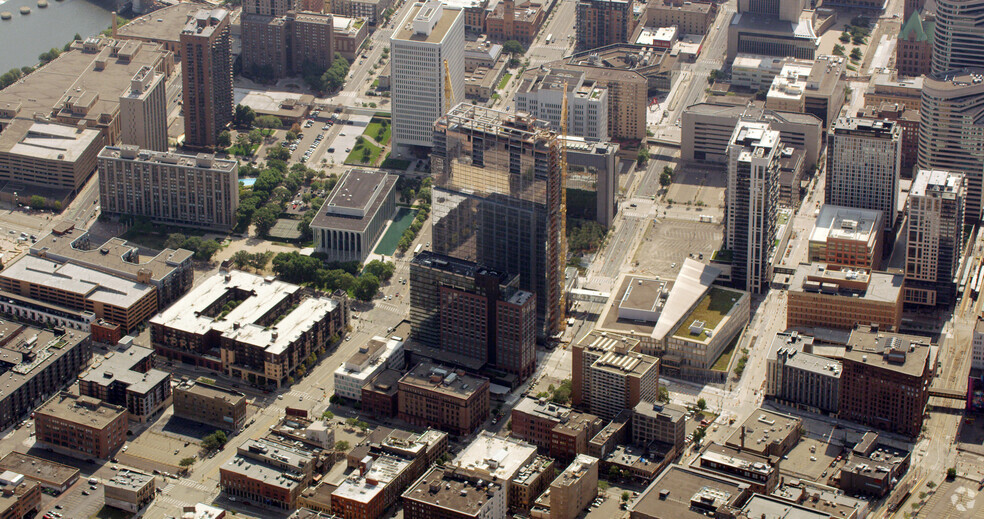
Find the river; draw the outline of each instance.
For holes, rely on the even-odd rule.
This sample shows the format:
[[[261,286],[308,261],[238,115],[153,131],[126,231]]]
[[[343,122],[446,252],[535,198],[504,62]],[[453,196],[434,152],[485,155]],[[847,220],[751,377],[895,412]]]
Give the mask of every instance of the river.
[[[112,20],[111,11],[92,0],[48,0],[49,4],[47,8],[39,8],[36,0],[0,0],[0,12],[9,11],[13,16],[11,20],[0,20],[0,69],[1,74],[12,68],[38,64],[38,55],[54,47],[61,49],[77,33],[84,37],[95,35],[110,27]],[[19,11],[22,6],[28,6],[31,10],[30,15],[21,15]]]

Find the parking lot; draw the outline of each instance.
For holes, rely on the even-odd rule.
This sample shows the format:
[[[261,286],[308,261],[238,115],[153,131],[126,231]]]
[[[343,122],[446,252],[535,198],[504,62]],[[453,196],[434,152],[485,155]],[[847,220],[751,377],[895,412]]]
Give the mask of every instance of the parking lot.
[[[708,255],[720,248],[723,242],[723,226],[719,224],[672,218],[660,218],[650,221],[634,258],[633,271],[644,275],[675,278],[685,260],[690,254],[696,258],[703,254],[705,259],[709,259]]]

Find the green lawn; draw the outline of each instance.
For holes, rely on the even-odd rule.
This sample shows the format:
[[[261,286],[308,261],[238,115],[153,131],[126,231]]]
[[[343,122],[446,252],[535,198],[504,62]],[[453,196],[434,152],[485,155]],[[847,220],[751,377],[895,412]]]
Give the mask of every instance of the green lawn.
[[[380,166],[380,168],[385,168],[399,170],[406,170],[410,165],[410,161],[404,159],[400,159],[392,158],[388,156],[384,160]]]
[[[362,138],[351,151],[345,160],[345,164],[358,165],[374,165],[382,152],[382,148],[376,146]],[[370,150],[367,156],[364,150]],[[367,159],[363,160],[364,156]]]
[[[681,325],[676,331],[674,335],[702,340],[707,338],[706,331],[697,336],[691,335],[689,328],[694,321],[703,321],[705,329],[713,330],[728,313],[741,296],[740,293],[716,287],[712,287],[689,316],[683,319]]]
[[[512,76],[511,74],[507,73],[502,77],[502,78],[499,83],[497,88],[499,89],[503,89],[508,83]]]
[[[370,122],[363,134],[363,135],[368,136],[380,144],[384,146],[389,143],[391,135],[392,125],[388,119],[386,121],[387,123],[381,139],[376,137],[379,135],[379,131],[383,128],[383,119],[374,117]]]
[[[176,233],[184,234],[186,236],[204,236],[205,232],[201,230],[193,228],[173,227],[160,224],[146,223],[148,224],[135,224],[122,235],[120,237],[126,241],[152,249],[158,250],[162,250],[169,234]]]
[[[710,368],[715,371],[725,371],[727,370],[735,351],[739,340],[742,334],[738,333],[735,337],[725,349],[712,367]]]
[[[396,250],[399,242],[405,230],[410,227],[417,215],[417,210],[401,207],[394,218],[392,223],[385,233],[374,251],[377,254],[392,256]]]
[[[247,157],[252,156],[260,145],[258,144],[249,145],[248,149],[245,149],[236,144],[235,144],[226,149],[227,153],[234,156]]]
[[[725,263],[731,263],[733,258],[733,251],[726,249],[720,249],[714,253],[712,257],[712,261],[719,261]]]

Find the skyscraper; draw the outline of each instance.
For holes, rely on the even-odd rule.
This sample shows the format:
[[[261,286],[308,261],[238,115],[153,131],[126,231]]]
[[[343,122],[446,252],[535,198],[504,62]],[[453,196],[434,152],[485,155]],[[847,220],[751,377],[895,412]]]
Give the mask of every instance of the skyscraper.
[[[728,181],[726,207],[726,248],[732,251],[732,279],[736,287],[755,293],[763,293],[771,280],[770,255],[774,246],[779,194],[779,164],[781,149],[779,132],[771,129],[769,123],[738,121],[727,148],[728,164]]]
[[[904,302],[933,306],[938,304],[947,305],[955,301],[956,289],[955,280],[961,255],[965,188],[963,175],[936,170],[920,170],[914,181],[908,198],[905,285]]]
[[[402,152],[413,146],[433,147],[434,122],[444,115],[452,100],[447,99],[445,91],[445,76],[450,75],[452,94],[456,100],[464,100],[464,16],[461,9],[446,7],[436,0],[413,5],[391,37],[392,136],[395,149]]]
[[[561,192],[564,188],[560,170],[559,139],[546,122],[473,105],[460,103],[436,123],[433,133],[432,176],[433,239],[435,252],[475,262],[490,268],[519,276],[519,288],[536,294],[537,335],[543,338],[559,331],[562,320],[562,262],[566,255],[561,246]]]
[[[135,145],[142,149],[157,151],[168,151],[167,130],[167,107],[164,76],[156,73],[154,69],[144,65],[131,79],[131,88],[120,95],[120,143]]]
[[[896,220],[901,164],[901,126],[895,121],[860,118],[842,118],[835,122],[828,136],[827,173],[825,202],[834,205],[862,209],[880,210],[883,214],[884,230],[891,231]]]
[[[202,9],[193,15],[180,34],[180,45],[183,64],[182,69],[183,103],[185,130],[185,144],[194,147],[214,147],[220,131],[231,122],[233,113],[232,62],[229,19],[229,12],[224,9]]]
[[[932,64],[933,75],[940,75],[952,70],[964,68],[984,68],[984,32],[984,0],[936,0],[936,22],[934,32]]]
[[[979,125],[984,115],[984,69],[976,71],[961,71],[937,77],[927,76],[922,84],[917,165],[919,168],[963,173],[966,187],[965,208],[965,222],[976,224],[981,218],[982,177],[984,173],[984,129]]]
[[[627,0],[579,0],[576,9],[576,24],[577,48],[582,49],[591,49],[615,43],[626,43],[629,39],[632,16],[632,2]]]

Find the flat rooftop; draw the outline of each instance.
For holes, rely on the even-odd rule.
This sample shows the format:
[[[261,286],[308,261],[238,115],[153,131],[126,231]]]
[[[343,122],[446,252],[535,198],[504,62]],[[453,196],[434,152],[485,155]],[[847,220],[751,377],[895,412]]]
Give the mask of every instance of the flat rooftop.
[[[170,373],[153,368],[144,373],[135,370],[134,366],[154,356],[154,350],[136,345],[132,345],[124,351],[112,351],[102,356],[96,356],[90,368],[78,378],[102,386],[107,387],[117,382],[127,385],[127,390],[141,395],[153,389],[170,377]]]
[[[386,394],[392,396],[398,392],[398,383],[403,374],[399,371],[391,369],[386,369],[380,373],[371,381],[366,383],[362,388],[373,391]]]
[[[268,485],[272,485],[288,491],[300,485],[300,482],[284,473],[282,469],[238,454],[221,466],[220,470],[227,471],[253,480],[260,481]]]
[[[509,438],[501,438],[487,431],[482,431],[470,444],[463,449],[454,461],[458,467],[470,470],[479,470],[502,479],[511,479],[516,476],[520,469],[536,456],[537,448],[521,440]]]
[[[5,268],[0,274],[2,277],[43,286],[49,286],[81,296],[93,302],[125,308],[129,307],[156,290],[153,286],[132,281],[73,263],[59,263],[46,258],[30,255],[25,255]]]
[[[119,38],[124,39],[131,38],[161,42],[178,42],[180,33],[194,13],[203,7],[203,4],[192,2],[183,2],[170,5],[134,19],[125,25],[119,27],[117,33]]]
[[[775,497],[755,494],[748,501],[742,509],[748,518],[804,519],[831,519],[831,514],[823,512],[788,502]]]
[[[929,360],[931,353],[931,342],[929,338],[919,336],[885,332],[880,332],[867,326],[859,326],[852,331],[848,343],[849,348],[845,354],[845,360],[866,364],[913,377],[921,377],[925,370],[930,369]]]
[[[487,387],[489,382],[487,378],[466,374],[462,370],[457,370],[430,362],[421,362],[400,379],[399,383],[427,389],[460,398],[469,398],[479,387]]]
[[[953,198],[958,194],[963,183],[963,175],[940,170],[919,170],[919,171],[910,189],[909,196],[934,196],[940,198]]]
[[[418,3],[413,5],[401,24],[392,36],[391,40],[402,40],[423,43],[438,44],[442,42],[457,18],[463,16],[463,12],[460,8],[450,7],[444,7],[440,2],[430,1],[426,3]],[[418,30],[423,28],[427,30]]]
[[[218,330],[224,338],[263,348],[270,354],[282,354],[287,347],[338,306],[338,301],[324,297],[306,297],[273,326],[258,324],[286,298],[302,289],[298,286],[277,280],[272,277],[262,277],[240,271],[232,270],[225,272],[221,271],[205,280],[174,304],[151,319],[151,323],[202,336],[211,330]],[[231,291],[235,291],[243,300],[227,314],[213,317],[209,315],[213,306]]]
[[[512,276],[504,272],[500,272],[467,260],[452,257],[444,254],[438,253],[428,250],[424,250],[419,253],[415,254],[411,260],[411,264],[419,265],[428,268],[452,273],[458,276],[469,278],[473,278],[477,275],[493,277],[499,278],[499,284],[508,284],[511,280]]]
[[[370,502],[403,472],[410,467],[410,462],[397,457],[384,454],[374,458],[370,469],[365,476],[360,476],[355,473],[336,488],[332,494],[332,498],[342,498],[364,503]]]
[[[633,515],[649,519],[663,518],[684,519],[706,519],[709,512],[713,513],[722,506],[729,506],[737,509],[750,493],[748,485],[732,478],[721,476],[709,471],[677,465],[671,465],[658,476],[635,501],[629,508]]]
[[[129,88],[133,77],[144,65],[155,69],[171,55],[160,44],[130,41],[119,41],[107,38],[90,38],[82,42],[75,42],[71,49],[49,63],[0,91],[0,124],[4,129],[0,136],[0,152],[9,151],[25,138],[33,125],[35,113],[50,117],[63,116],[71,120],[83,120],[92,128],[104,123],[99,120],[106,115],[114,117],[119,113],[119,95]],[[74,126],[69,126],[67,131],[75,132]]]
[[[677,329],[679,323],[690,311],[708,292],[714,282],[721,273],[721,269],[692,259],[687,257],[684,262],[664,305],[664,309],[651,333],[653,338],[661,340]]]
[[[664,280],[642,278],[633,276],[630,279],[625,292],[619,303],[619,309],[635,309],[650,312],[656,312],[660,310],[664,303],[669,291],[669,282]]]
[[[799,418],[770,411],[761,408],[752,412],[751,416],[733,433],[727,441],[727,445],[733,446],[742,444],[742,427],[745,433],[744,445],[747,450],[757,453],[762,453],[766,451],[770,443],[781,443],[796,431],[802,422]]]
[[[134,145],[121,145],[119,146],[107,146],[100,151],[98,157],[106,159],[122,159],[145,164],[158,164],[164,166],[203,169],[233,173],[238,172],[238,162],[234,160],[219,159],[212,154],[202,153],[195,155],[183,154],[172,152],[162,152],[142,149]]]
[[[710,288],[693,309],[680,323],[673,335],[693,340],[708,340],[714,333],[722,322],[747,294],[715,286]],[[699,327],[700,333],[692,333]],[[694,327],[695,323],[702,323],[698,327]],[[710,329],[712,335],[707,334]]]
[[[98,130],[90,129],[81,129],[60,123],[15,121],[8,130],[12,133],[19,133],[22,137],[15,142],[11,142],[10,146],[6,149],[9,153],[26,157],[56,161],[74,162],[79,159],[94,145],[101,143],[102,135]],[[27,131],[18,132],[22,128]]]
[[[51,398],[36,410],[36,414],[42,414],[83,426],[99,429],[104,428],[115,420],[127,413],[125,408],[109,404],[97,399],[85,396],[79,396],[63,391]]]
[[[872,119],[860,117],[839,117],[832,126],[831,131],[836,134],[843,134],[885,139],[897,139],[901,138],[901,127],[897,122],[886,119]]]
[[[235,404],[246,399],[246,395],[234,390],[211,384],[192,380],[188,380],[175,387],[175,391],[184,391],[196,395],[215,400],[216,399],[224,400],[230,403]]]
[[[403,494],[403,498],[430,504],[444,508],[470,516],[475,516],[478,512],[491,498],[495,493],[501,491],[503,487],[500,483],[492,482],[458,473],[451,469],[433,466]]]
[[[638,414],[653,418],[660,417],[666,418],[673,422],[677,422],[681,420],[686,420],[687,414],[687,409],[681,405],[675,404],[662,404],[649,402],[642,400],[634,407],[633,411]]]
[[[67,329],[63,335],[56,335],[53,331],[36,328],[4,318],[0,323],[0,335],[4,343],[0,347],[0,386],[5,397],[13,394],[39,374],[43,372],[56,361],[73,350],[78,343],[89,337],[90,334],[76,330]]]
[[[357,231],[364,231],[391,193],[397,181],[397,176],[381,171],[365,170],[348,170],[336,185],[311,222],[312,227]]]
[[[204,8],[206,4],[203,4],[199,10],[192,15],[183,28],[181,34],[192,34],[202,38],[211,38],[218,26],[218,22],[229,17],[229,11],[221,8],[209,9]]]
[[[42,458],[32,456],[15,451],[14,450],[0,459],[0,469],[24,474],[27,478],[36,480],[48,486],[59,487],[67,486],[72,480],[78,477],[80,473],[79,469]]]
[[[882,231],[882,212],[878,210],[857,209],[825,204],[821,208],[814,227],[809,239],[812,242],[826,242],[828,238],[844,240],[853,240],[866,242]]]
[[[90,243],[90,237],[87,231],[66,226],[62,229],[42,236],[30,247],[30,254],[36,256],[44,254],[47,258],[62,262],[72,262],[134,279],[140,274],[149,271],[152,282],[160,282],[170,275],[179,267],[193,257],[194,252],[184,249],[165,249],[155,256],[141,257],[136,247],[130,245],[122,238],[112,238],[99,245]]]
[[[153,481],[155,476],[129,469],[121,469],[111,478],[103,483],[108,487],[112,487],[125,490],[134,491],[138,491]]]
[[[898,301],[905,275],[859,269],[846,269],[829,268],[826,264],[818,263],[800,264],[790,281],[788,291],[793,292],[812,292],[845,297],[857,297],[874,302],[894,303]]]

